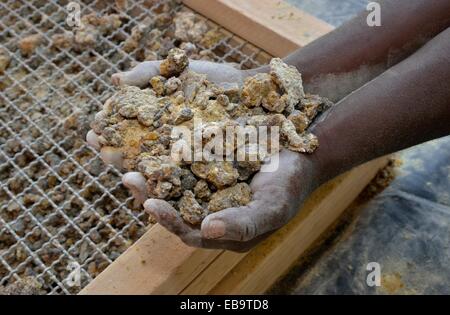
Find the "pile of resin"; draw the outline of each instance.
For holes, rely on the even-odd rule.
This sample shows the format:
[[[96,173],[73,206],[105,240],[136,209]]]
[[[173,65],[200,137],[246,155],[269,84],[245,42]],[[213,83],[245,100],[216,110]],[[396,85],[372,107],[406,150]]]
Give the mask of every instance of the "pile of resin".
[[[183,50],[176,48],[170,51],[168,57],[160,65],[161,76],[152,77],[146,89],[130,86],[123,87],[104,104],[103,110],[96,115],[92,128],[98,136],[103,153],[113,151],[122,155],[124,170],[141,172],[145,176],[149,197],[167,200],[179,211],[184,220],[192,224],[198,224],[210,213],[247,204],[251,199],[251,191],[248,184],[267,156],[261,156],[255,144],[246,142],[242,149],[246,157],[245,161],[230,160],[208,162],[204,160],[192,162],[180,158],[174,159],[172,153],[172,145],[179,139],[172,139],[172,129],[176,126],[185,126],[190,130],[194,130],[194,120],[201,119],[202,123],[195,131],[204,131],[213,128],[223,132],[223,138],[226,138],[225,128],[229,126],[265,126],[269,129],[274,126],[279,127],[280,142],[279,149],[284,148],[303,153],[312,153],[318,145],[317,138],[306,130],[318,113],[332,105],[329,101],[316,95],[305,95],[302,85],[301,75],[296,68],[286,65],[281,59],[275,58],[270,62],[270,73],[261,73],[246,79],[242,88],[232,84],[218,86],[208,81],[205,75],[196,73],[188,69],[188,58]],[[227,142],[226,152],[237,152],[237,141],[233,141],[231,149]],[[202,142],[207,143],[210,139],[203,132]]]

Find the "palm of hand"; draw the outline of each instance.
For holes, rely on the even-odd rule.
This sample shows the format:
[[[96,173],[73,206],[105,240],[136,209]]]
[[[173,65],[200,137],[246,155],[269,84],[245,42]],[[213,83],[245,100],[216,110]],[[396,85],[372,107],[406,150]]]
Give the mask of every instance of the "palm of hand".
[[[273,172],[260,172],[255,175],[250,185],[253,193],[253,199],[248,205],[240,207],[227,209],[208,215],[202,223],[200,229],[192,227],[184,221],[176,210],[166,201],[154,199],[147,200],[144,205],[145,209],[156,218],[158,222],[170,231],[180,237],[182,241],[191,246],[218,249],[226,249],[240,252],[249,250],[268,236],[275,230],[283,226],[295,215],[301,204],[316,186],[307,184],[314,183],[309,160],[300,154],[286,150],[282,150],[279,155],[279,166],[284,165]],[[302,187],[301,183],[305,182],[306,186]]]

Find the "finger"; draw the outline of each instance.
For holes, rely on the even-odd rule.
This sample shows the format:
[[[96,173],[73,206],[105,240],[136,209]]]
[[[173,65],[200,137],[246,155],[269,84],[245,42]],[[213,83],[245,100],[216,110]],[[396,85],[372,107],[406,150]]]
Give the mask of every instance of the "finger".
[[[170,204],[163,200],[157,199],[148,199],[144,204],[145,210],[154,217],[158,222],[160,224],[172,233],[178,236],[183,242],[189,246],[210,249],[220,249],[229,250],[237,252],[246,252],[270,235],[270,233],[256,237],[249,241],[245,242],[222,240],[203,239],[199,230],[193,228],[186,224],[179,214]]]
[[[202,239],[201,247],[207,249],[219,249],[232,251],[236,252],[241,253],[247,252],[253,248],[273,233],[267,233],[256,237],[249,241],[245,242],[236,241],[220,240],[216,240]]]
[[[201,227],[201,234],[203,238],[214,240],[231,240],[244,242],[252,239],[257,236],[256,226],[249,216],[243,214],[249,212],[247,206],[243,207],[226,209],[216,213],[208,215],[203,221]]]
[[[93,148],[98,151],[101,147],[99,142],[98,139],[98,135],[92,130],[91,130],[87,133],[86,138],[86,140],[89,145]]]
[[[246,206],[227,209],[208,215],[202,223],[201,228],[202,237],[206,239],[224,240],[228,240],[244,242],[249,241],[263,234],[279,228],[286,223],[286,218],[282,209],[285,205],[278,198],[274,198],[276,202],[263,199],[253,201]]]
[[[141,87],[148,85],[150,79],[154,76],[159,75],[159,69],[160,61],[146,61],[139,64],[129,71],[113,74],[111,78],[112,84],[116,86],[129,85]]]
[[[217,244],[212,244],[204,243],[200,231],[187,224],[176,210],[166,201],[158,199],[149,199],[144,204],[145,210],[155,218],[158,222],[160,224],[172,233],[176,235],[188,246],[202,248],[222,248]]]
[[[114,165],[117,169],[122,170],[123,160],[123,155],[121,151],[119,149],[112,147],[106,146],[108,147],[102,147],[100,151],[100,156],[105,164],[109,164]]]
[[[176,210],[167,202],[163,200],[157,199],[148,199],[144,204],[144,208],[149,214],[153,215],[158,222],[168,230],[183,239],[192,232],[192,228],[187,225]]]
[[[147,189],[145,177],[141,173],[137,172],[129,172],[124,174],[122,178],[122,183],[123,181],[124,186],[128,188],[132,194],[134,198],[134,202],[136,207],[142,205],[148,197]]]
[[[237,84],[237,86],[242,86],[244,80],[242,72],[229,64],[219,64],[214,62],[204,61],[199,61],[191,60],[189,66],[189,68],[194,72],[206,74],[208,80],[215,83],[220,85],[225,84],[226,87],[228,83],[229,84]]]

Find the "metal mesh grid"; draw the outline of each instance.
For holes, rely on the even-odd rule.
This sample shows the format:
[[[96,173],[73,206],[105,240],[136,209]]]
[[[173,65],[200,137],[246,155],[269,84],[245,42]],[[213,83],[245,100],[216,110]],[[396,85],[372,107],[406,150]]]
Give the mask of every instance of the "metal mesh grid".
[[[144,58],[138,50],[128,53],[123,51],[123,42],[130,34],[132,28],[147,16],[156,15],[164,1],[150,0],[130,1],[125,13],[120,11],[124,24],[110,35],[102,37],[96,48],[79,53],[69,50],[56,50],[51,47],[51,36],[67,29],[66,22],[68,1],[50,1],[36,0],[24,1],[0,0],[0,49],[10,56],[11,62],[4,74],[0,74],[0,285],[6,285],[26,276],[31,276],[38,280],[48,294],[74,294],[84,287],[145,232],[147,225],[147,218],[140,208],[133,208],[131,197],[120,183],[121,173],[113,167],[102,164],[97,153],[85,144],[84,139],[93,115],[114,91],[109,79],[113,73],[126,70]],[[242,68],[252,68],[268,61],[269,55],[207,20],[210,27],[219,29],[224,38],[208,49],[218,62],[235,62]],[[82,16],[94,12],[100,15],[117,12],[113,1],[87,1],[79,1]],[[17,48],[18,40],[32,34],[41,34],[45,40],[31,56],[23,57]],[[68,286],[69,264],[75,262],[81,266],[81,286]],[[172,11],[188,10],[181,5],[176,5]],[[170,36],[173,25],[162,34]]]

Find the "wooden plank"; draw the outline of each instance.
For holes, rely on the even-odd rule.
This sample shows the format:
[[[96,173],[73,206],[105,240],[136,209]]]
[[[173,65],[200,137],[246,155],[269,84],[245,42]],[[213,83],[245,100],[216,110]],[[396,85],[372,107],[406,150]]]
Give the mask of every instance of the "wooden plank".
[[[310,15],[290,5],[283,1],[273,0],[183,0],[184,4],[212,20],[233,33],[243,38],[274,56],[283,57],[299,47],[303,47],[314,40],[332,30],[334,28],[325,22]]]
[[[207,294],[242,260],[248,253],[237,253],[229,251],[224,251],[201,273],[180,293],[183,295],[196,295]]]
[[[245,291],[256,283],[264,284],[256,277],[262,272],[266,281],[264,288],[273,283],[264,273],[268,266],[272,268],[270,276],[281,275],[300,255],[334,220],[359,193],[372,178],[382,163],[375,161],[353,170],[322,187],[311,196],[298,216],[282,229],[249,253],[242,254],[227,251],[198,249],[186,246],[175,236],[157,224],[148,231],[132,246],[86,287],[79,294],[176,294],[233,293],[259,293],[263,292]],[[305,243],[299,243],[297,248],[278,249],[277,244],[282,248],[295,245],[293,239],[305,239]],[[271,260],[284,255],[288,255],[281,264]],[[322,221],[320,226],[314,222],[320,220],[324,211],[326,220]],[[245,280],[246,286],[236,287],[241,280]],[[256,270],[249,270],[249,266],[259,267]],[[315,227],[309,235],[311,229],[311,224]]]
[[[371,180],[380,169],[386,165],[388,158],[383,157],[360,166],[328,183],[317,190],[308,200],[298,215],[287,225],[246,255],[218,284],[206,293],[215,294],[263,294],[282,275],[286,272],[293,263],[313,244],[342,213],[351,203]],[[202,273],[201,278],[206,272],[211,276],[215,271],[208,269]],[[221,268],[217,263],[214,267]]]
[[[110,295],[121,294],[145,295],[152,294],[177,294],[191,282],[221,251],[199,249],[186,246],[175,236],[157,223],[148,231],[132,246],[109,266],[79,293],[83,295],[106,294]]]

